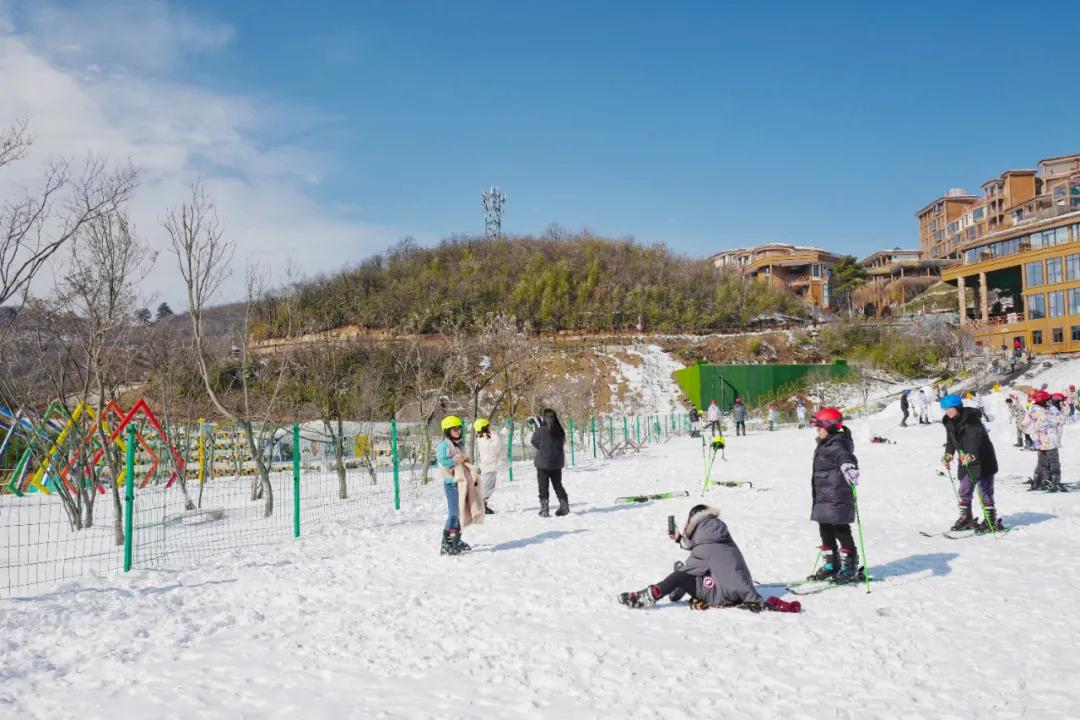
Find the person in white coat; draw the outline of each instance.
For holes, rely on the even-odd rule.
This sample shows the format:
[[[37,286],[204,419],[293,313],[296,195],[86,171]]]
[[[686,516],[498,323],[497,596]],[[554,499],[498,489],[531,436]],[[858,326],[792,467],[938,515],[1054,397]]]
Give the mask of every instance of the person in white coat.
[[[930,424],[929,414],[929,410],[932,400],[933,392],[929,387],[924,387],[918,393],[916,399],[919,412],[919,424]]]
[[[508,469],[509,465],[507,454],[507,441],[504,433],[497,431],[493,431],[488,420],[481,418],[474,421],[474,430],[476,434],[476,454],[479,465],[486,514],[495,514],[487,503],[494,492],[499,472]]]
[[[721,417],[721,411],[715,399],[711,401],[707,411],[706,418],[709,424],[710,438],[717,435],[721,434],[721,429],[720,425]]]

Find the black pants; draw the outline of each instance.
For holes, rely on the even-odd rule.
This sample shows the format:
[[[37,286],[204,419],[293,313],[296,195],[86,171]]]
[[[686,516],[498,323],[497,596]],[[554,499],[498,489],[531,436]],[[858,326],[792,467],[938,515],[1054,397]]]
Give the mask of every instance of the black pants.
[[[697,588],[696,577],[685,572],[679,571],[675,571],[656,584],[660,593],[660,597],[666,597],[676,590],[681,590],[692,597],[696,597],[696,592]]]
[[[850,551],[854,551],[854,544],[850,524],[837,524],[819,523],[819,531],[822,543],[822,547],[826,547],[831,552],[835,555],[838,551],[838,547]]]
[[[720,420],[709,422],[709,432],[711,433],[710,438],[721,434],[720,431]]]
[[[907,408],[902,408],[903,417],[901,422],[901,426],[906,427],[906,423],[909,417],[909,412]]]
[[[745,425],[745,421],[736,421],[735,423],[736,435],[739,436],[740,435],[745,436],[746,434]]]
[[[539,498],[541,502],[546,503],[549,501],[549,482],[554,488],[556,496],[561,501],[567,500],[567,495],[562,483],[561,477],[562,469],[547,469],[537,468],[537,474]]]

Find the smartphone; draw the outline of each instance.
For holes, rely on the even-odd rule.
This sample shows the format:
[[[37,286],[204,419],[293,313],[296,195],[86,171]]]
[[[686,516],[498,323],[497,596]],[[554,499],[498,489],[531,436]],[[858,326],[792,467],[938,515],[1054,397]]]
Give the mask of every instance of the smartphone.
[[[668,533],[672,535],[676,534],[676,524],[674,515],[669,515],[667,519],[668,529]]]

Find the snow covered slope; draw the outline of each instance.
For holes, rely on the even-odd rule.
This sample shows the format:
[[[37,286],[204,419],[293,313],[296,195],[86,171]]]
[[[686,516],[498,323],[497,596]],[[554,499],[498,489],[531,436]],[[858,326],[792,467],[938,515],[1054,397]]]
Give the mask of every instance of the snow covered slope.
[[[1027,494],[1019,481],[1034,468],[1035,455],[999,443],[998,507],[1013,533],[957,541],[918,533],[945,530],[957,514],[948,479],[937,474],[944,430],[938,425],[891,430],[895,445],[856,444],[864,475],[860,492],[867,558],[878,583],[871,594],[852,586],[802,598],[802,614],[754,614],[738,610],[690,611],[684,602],[634,612],[616,604],[614,595],[661,579],[684,554],[664,536],[668,513],[682,521],[700,491],[703,462],[699,441],[681,437],[633,456],[565,473],[573,514],[565,518],[537,518],[536,488],[526,471],[496,490],[487,524],[464,531],[475,552],[460,558],[439,558],[440,511],[364,516],[311,530],[299,541],[233,551],[191,566],[77,580],[36,596],[0,601],[0,645],[3,649],[0,718],[383,718],[929,717],[1076,717],[1080,708],[1077,599],[1080,594],[1080,494]],[[705,500],[721,508],[758,581],[792,580],[810,572],[819,538],[810,517],[811,432],[784,430],[729,439],[726,462],[716,461],[716,478],[753,480],[754,489],[713,489]],[[1062,462],[1072,487],[1080,475],[1080,424],[1067,427]],[[692,497],[642,504],[616,504],[616,495],[687,488]],[[856,438],[893,420],[884,414],[855,423]]]

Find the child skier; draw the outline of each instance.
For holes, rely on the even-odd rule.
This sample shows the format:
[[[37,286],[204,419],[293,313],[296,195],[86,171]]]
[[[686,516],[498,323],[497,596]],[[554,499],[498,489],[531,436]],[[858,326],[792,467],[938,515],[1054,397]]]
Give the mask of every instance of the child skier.
[[[668,535],[691,553],[685,562],[676,563],[674,571],[658,583],[638,591],[619,594],[619,602],[632,608],[652,607],[660,598],[667,596],[676,601],[686,594],[691,596],[691,607],[697,609],[716,607],[741,606],[751,610],[787,608],[798,613],[798,603],[787,603],[772,597],[767,604],[756,590],[749,569],[741,552],[731,536],[717,509],[700,504],[691,509],[683,532]]]
[[[1038,456],[1035,472],[1030,484],[1030,491],[1045,489],[1051,492],[1066,491],[1061,482],[1061,472],[1059,454],[1064,417],[1056,406],[1052,404],[1053,397],[1041,389],[1033,394],[1033,404],[1021,421],[1021,430],[1031,437]]]
[[[736,397],[732,411],[732,418],[734,422],[736,431],[736,436],[742,435],[746,435],[745,423],[747,415],[747,409],[740,398]]]
[[[806,424],[806,407],[804,401],[800,398],[796,404],[796,411],[798,426],[799,429],[803,429]]]
[[[965,408],[961,398],[955,394],[947,394],[940,400],[940,407],[945,410],[945,416],[942,420],[946,433],[945,453],[942,463],[950,469],[953,456],[957,457],[959,464],[957,473],[960,481],[959,500],[960,515],[951,530],[973,529],[977,532],[989,532],[993,529],[1003,529],[1001,521],[997,519],[994,497],[994,476],[998,470],[995,450],[982,421],[982,411],[977,408]],[[984,507],[985,521],[974,521],[971,505],[976,484]]]
[[[858,582],[864,579],[850,526],[855,520],[855,502],[852,487],[857,485],[859,480],[858,460],[855,455],[851,433],[843,423],[842,413],[834,407],[825,407],[818,411],[810,421],[818,436],[812,464],[812,486],[813,502],[811,520],[818,522],[824,563],[811,578],[819,580],[832,580],[838,583]]]
[[[492,430],[490,423],[487,419],[482,418],[476,420],[473,425],[475,434],[476,450],[482,485],[485,514],[494,514],[488,503],[494,491],[499,472],[508,468],[509,462],[507,455],[507,445],[504,433]]]
[[[482,511],[478,519],[472,511],[474,504],[469,502],[471,495],[479,489],[472,487],[475,481],[471,478],[470,457],[466,454],[462,437],[463,433],[463,422],[459,417],[450,415],[444,418],[440,423],[445,437],[436,447],[436,460],[444,478],[444,489],[447,499],[448,515],[444,528],[440,555],[458,555],[471,550],[470,546],[461,540],[461,532],[462,500],[465,499],[465,509],[469,514],[468,521],[481,522],[483,517]],[[463,476],[466,481],[459,483],[459,475]]]
[[[770,403],[768,406],[768,426],[770,431],[774,431],[779,421],[779,411],[776,403]]]

